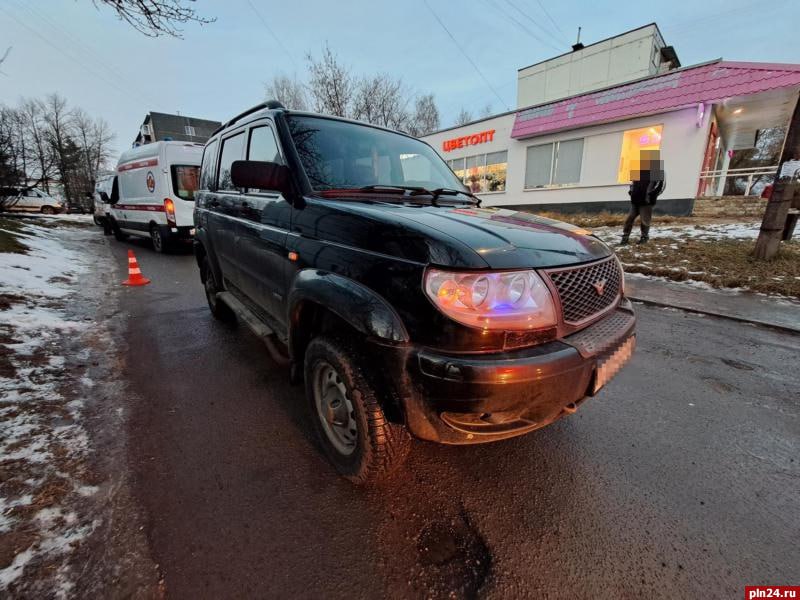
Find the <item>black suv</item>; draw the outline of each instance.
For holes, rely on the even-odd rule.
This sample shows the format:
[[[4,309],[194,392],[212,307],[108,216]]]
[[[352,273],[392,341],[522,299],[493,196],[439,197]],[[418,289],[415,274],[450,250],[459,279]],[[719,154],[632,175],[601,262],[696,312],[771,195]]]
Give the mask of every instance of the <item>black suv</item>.
[[[431,147],[413,137],[355,121],[287,110],[274,101],[244,112],[222,126],[206,143],[195,210],[195,253],[211,311],[216,318],[241,320],[263,338],[275,361],[288,366],[293,382],[304,381],[312,420],[327,454],[340,473],[357,483],[383,475],[406,454],[412,436],[447,444],[470,444],[503,439],[539,428],[575,411],[582,400],[598,391],[630,356],[633,349],[635,318],[629,301],[624,297],[622,269],[613,252],[590,232],[567,224],[514,210],[483,208]]]

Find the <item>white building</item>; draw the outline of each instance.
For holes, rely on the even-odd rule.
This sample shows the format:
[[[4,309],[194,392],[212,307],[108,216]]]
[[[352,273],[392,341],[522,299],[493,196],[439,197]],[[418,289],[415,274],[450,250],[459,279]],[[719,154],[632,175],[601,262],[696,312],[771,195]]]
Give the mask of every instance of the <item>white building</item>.
[[[489,206],[510,206],[533,210],[627,210],[630,171],[642,150],[659,150],[666,169],[667,186],[657,205],[657,211],[689,215],[697,195],[720,195],[729,177],[748,177],[749,173],[727,172],[732,150],[753,147],[760,129],[787,125],[800,92],[800,65],[725,62],[720,60],[684,68],[671,68],[679,63],[654,24],[575,51],[575,60],[566,55],[520,70],[520,99],[551,98],[542,102],[524,103],[516,110],[431,134],[422,138],[438,150],[458,176]],[[587,64],[606,65],[603,78],[583,78]],[[625,82],[617,81],[626,73],[645,75]],[[569,89],[571,94],[554,99],[554,95]]]

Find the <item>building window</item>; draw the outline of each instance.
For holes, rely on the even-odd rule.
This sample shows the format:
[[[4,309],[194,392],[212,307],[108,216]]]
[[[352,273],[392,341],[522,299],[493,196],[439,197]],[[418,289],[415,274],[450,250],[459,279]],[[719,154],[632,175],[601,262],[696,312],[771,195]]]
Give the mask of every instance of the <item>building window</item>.
[[[195,137],[196,136],[195,129],[193,126],[189,125],[185,125],[185,132],[187,136]]]
[[[576,184],[580,182],[583,148],[583,138],[527,147],[525,185],[525,189]]]
[[[501,151],[492,153],[476,155],[464,158],[454,159],[446,162],[453,172],[472,193],[503,192],[506,188],[507,166],[507,151]]]
[[[660,150],[663,128],[662,124],[654,126],[625,131],[623,137],[617,182],[622,184],[631,182],[631,171],[639,169],[638,162],[642,151],[651,150]]]

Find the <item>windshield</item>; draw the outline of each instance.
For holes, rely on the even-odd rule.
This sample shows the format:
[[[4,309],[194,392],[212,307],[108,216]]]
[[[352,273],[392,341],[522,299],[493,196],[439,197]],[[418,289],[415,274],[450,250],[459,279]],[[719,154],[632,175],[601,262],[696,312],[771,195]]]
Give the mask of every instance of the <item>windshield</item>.
[[[199,175],[199,166],[193,165],[173,165],[171,169],[172,173],[172,180],[174,193],[180,198],[184,200],[193,200],[195,191],[198,189]]]
[[[394,186],[433,189],[447,188],[461,191],[466,189],[439,156],[427,145],[410,137],[369,126],[319,117],[288,116],[289,128],[303,166],[313,189],[317,191],[346,188],[355,189],[370,186]]]

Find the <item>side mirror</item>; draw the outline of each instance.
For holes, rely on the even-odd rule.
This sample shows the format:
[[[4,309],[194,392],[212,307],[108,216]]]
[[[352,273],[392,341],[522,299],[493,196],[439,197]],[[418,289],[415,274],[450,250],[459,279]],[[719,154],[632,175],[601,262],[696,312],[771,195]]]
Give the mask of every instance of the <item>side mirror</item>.
[[[109,203],[110,199],[108,195],[105,191],[100,191],[99,194],[100,198],[103,203]]]
[[[245,188],[276,191],[288,196],[291,191],[289,167],[272,162],[239,160],[232,163],[231,170],[231,179],[234,186],[238,188]]]

